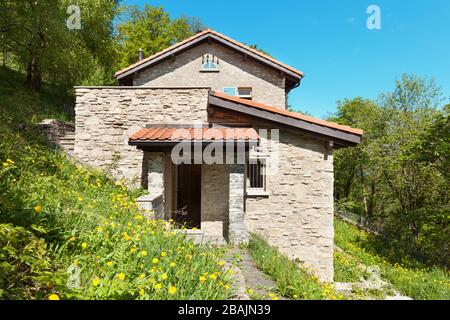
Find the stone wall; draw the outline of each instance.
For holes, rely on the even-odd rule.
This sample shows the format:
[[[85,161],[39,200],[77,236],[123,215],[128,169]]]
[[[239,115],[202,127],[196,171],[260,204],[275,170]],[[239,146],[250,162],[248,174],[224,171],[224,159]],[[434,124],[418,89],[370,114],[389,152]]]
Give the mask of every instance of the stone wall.
[[[228,189],[229,171],[227,165],[214,164],[212,165],[202,165],[202,188],[201,211],[201,229],[204,233],[205,238],[217,243],[222,243],[226,240],[228,240],[228,199],[229,187]]]
[[[333,222],[333,162],[332,155],[327,155],[326,147],[324,142],[285,131],[280,131],[279,155],[280,165],[279,174],[267,176],[267,185],[268,197],[255,198],[247,197],[245,223],[248,230],[262,234],[271,245],[278,247],[280,251],[294,259],[298,259],[314,270],[322,281],[333,281],[333,239],[334,235]]]
[[[134,85],[179,87],[206,86],[210,87],[214,90],[220,90],[224,87],[251,87],[253,92],[253,100],[265,104],[284,109],[286,108],[285,91],[285,79],[280,73],[259,63],[253,61],[249,59],[245,60],[244,56],[222,46],[214,43],[203,43],[183,53],[176,55],[174,60],[168,60],[141,72],[136,77],[134,81]],[[219,58],[219,72],[201,72],[202,58],[205,54],[213,55]]]
[[[76,87],[76,118],[75,125],[76,129],[74,154],[82,161],[91,165],[108,170],[117,178],[125,178],[140,187],[143,171],[143,153],[134,146],[128,145],[128,137],[148,124],[167,123],[188,123],[195,120],[206,122],[207,116],[206,112],[209,88],[184,89],[132,88],[108,87]]]

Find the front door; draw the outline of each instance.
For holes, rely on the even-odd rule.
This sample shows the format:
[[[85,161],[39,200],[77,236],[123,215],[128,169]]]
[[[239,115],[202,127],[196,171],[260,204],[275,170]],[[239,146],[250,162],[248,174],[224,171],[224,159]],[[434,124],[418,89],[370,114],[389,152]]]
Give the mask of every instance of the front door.
[[[201,165],[189,164],[182,164],[177,166],[177,209],[176,222],[184,225],[188,228],[196,228],[200,229],[201,225]]]

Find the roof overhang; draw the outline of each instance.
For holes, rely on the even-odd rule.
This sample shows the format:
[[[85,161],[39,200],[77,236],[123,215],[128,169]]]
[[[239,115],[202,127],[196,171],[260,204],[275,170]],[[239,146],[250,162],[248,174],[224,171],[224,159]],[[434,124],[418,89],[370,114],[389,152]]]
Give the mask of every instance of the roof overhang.
[[[175,55],[185,51],[204,42],[212,41],[220,44],[239,53],[243,54],[245,58],[251,59],[280,72],[285,74],[288,83],[293,87],[299,84],[304,75],[302,72],[295,69],[257,51],[245,45],[231,39],[217,32],[211,30],[207,30],[196,35],[184,41],[139,62],[115,73],[115,77],[120,81],[125,81],[126,78],[132,77],[135,73],[151,67],[168,59],[172,59]]]
[[[213,93],[209,95],[209,100],[208,105],[239,113],[262,120],[274,126],[274,128],[284,128],[298,130],[302,132],[303,134],[327,141],[333,141],[333,145],[336,147],[345,147],[354,146],[360,143],[362,138],[362,130],[360,134],[346,131],[321,124],[289,116],[280,111],[281,112],[275,112],[262,109],[263,108],[254,107],[216,95]]]

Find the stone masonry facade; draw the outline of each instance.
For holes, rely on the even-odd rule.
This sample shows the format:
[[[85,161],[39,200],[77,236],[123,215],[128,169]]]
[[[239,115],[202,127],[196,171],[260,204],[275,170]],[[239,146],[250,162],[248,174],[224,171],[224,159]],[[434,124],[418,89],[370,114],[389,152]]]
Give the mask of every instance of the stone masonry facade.
[[[328,152],[324,142],[294,133],[286,131],[281,131],[279,149],[279,170],[277,174],[266,176],[268,197],[247,197],[246,202],[245,224],[247,230],[261,234],[268,240],[269,244],[276,246],[283,253],[293,259],[298,259],[308,267],[313,268],[321,280],[328,281],[333,281],[333,240],[334,236],[333,221],[333,157]]]
[[[280,73],[271,69],[262,67],[259,63],[244,58],[242,54],[237,53],[220,45],[212,43],[210,44],[205,43],[197,46],[187,51],[176,56],[174,60],[168,60],[148,69],[143,71],[137,75],[133,84],[137,86],[180,87],[205,86],[211,88],[216,91],[221,91],[223,87],[252,87],[253,100],[279,108],[286,109],[285,90],[285,79]],[[200,72],[202,64],[202,58],[206,55],[212,55],[219,58],[219,72]]]
[[[75,125],[76,129],[74,154],[83,162],[108,170],[117,178],[125,178],[136,186],[140,186],[142,177],[143,153],[135,147],[128,145],[128,137],[149,124],[168,123],[184,123],[196,121],[206,122],[207,115],[206,111],[209,88],[185,89],[165,89],[136,87],[131,89],[119,88],[101,88],[77,87],[76,92],[76,118]]]

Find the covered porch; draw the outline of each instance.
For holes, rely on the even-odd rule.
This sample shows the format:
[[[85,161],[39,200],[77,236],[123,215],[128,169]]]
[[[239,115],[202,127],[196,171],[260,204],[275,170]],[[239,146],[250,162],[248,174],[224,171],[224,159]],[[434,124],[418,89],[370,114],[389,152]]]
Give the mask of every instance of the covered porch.
[[[242,128],[213,127],[209,125],[194,128],[181,125],[162,125],[160,126],[148,126],[130,137],[129,143],[144,151],[142,167],[142,183],[150,194],[139,199],[140,206],[155,215],[157,219],[173,220],[180,228],[184,226],[187,233],[198,241],[206,241],[219,244],[227,242],[242,243],[249,239],[244,225],[245,199],[245,167],[250,147],[258,143],[259,136],[253,128]]]

